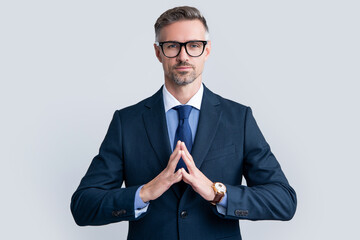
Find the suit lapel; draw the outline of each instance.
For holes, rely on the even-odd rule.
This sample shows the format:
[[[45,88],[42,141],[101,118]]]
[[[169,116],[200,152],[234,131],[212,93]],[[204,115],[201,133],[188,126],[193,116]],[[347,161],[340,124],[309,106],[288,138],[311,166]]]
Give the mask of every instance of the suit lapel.
[[[202,101],[199,119],[198,126],[193,146],[191,154],[198,169],[200,169],[206,155],[209,150],[216,133],[218,125],[221,115],[220,103],[215,94],[210,91],[209,89],[204,86],[204,93]]]
[[[151,144],[158,158],[159,162],[164,169],[167,165],[169,157],[172,153],[168,135],[167,126],[164,107],[162,93],[162,87],[158,92],[153,95],[145,105],[148,109],[143,113],[143,118],[146,131]]]

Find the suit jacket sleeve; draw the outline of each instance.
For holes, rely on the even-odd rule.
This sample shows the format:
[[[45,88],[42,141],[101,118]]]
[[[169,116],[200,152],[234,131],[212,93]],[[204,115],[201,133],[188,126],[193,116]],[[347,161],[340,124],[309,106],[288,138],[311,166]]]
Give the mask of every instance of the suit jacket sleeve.
[[[247,182],[247,186],[242,185],[236,186],[226,184],[228,197],[226,215],[222,215],[216,212],[216,214],[223,218],[236,219],[263,220],[290,220],[295,213],[297,201],[295,192],[288,182],[278,162],[270,149],[270,147],[263,136],[253,116],[250,108],[247,108],[246,112],[244,128],[244,139],[243,174]]]
[[[121,119],[118,111],[116,111],[111,122],[107,133],[100,147],[99,154],[95,156],[86,174],[83,178],[78,188],[72,196],[71,205],[71,210],[76,223],[81,226],[88,225],[101,225],[126,220],[135,220],[134,203],[135,193],[139,186],[133,186],[125,188],[121,188],[124,177],[124,167],[122,145],[122,140]],[[142,217],[147,214],[143,214],[138,219]]]

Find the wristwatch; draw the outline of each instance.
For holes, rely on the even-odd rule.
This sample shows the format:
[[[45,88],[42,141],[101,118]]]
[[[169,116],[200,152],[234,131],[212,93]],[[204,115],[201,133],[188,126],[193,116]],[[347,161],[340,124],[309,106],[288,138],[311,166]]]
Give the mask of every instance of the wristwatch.
[[[222,183],[218,182],[214,182],[212,186],[212,187],[214,191],[215,195],[214,199],[211,201],[209,202],[214,205],[215,205],[220,202],[223,198],[226,192],[226,186]]]

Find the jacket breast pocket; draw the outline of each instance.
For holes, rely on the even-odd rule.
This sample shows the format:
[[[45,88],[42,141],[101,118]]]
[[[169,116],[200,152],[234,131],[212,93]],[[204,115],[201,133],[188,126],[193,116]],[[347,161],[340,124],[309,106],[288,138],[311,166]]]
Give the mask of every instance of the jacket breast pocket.
[[[222,181],[223,177],[223,176],[222,172],[227,168],[231,167],[233,160],[234,162],[235,154],[235,145],[227,145],[225,146],[216,146],[216,148],[212,148],[210,149],[201,166],[200,169],[210,180],[215,181]]]
[[[216,160],[224,158],[234,154],[235,152],[235,145],[233,144],[225,146],[216,146],[210,149],[205,160],[207,162]]]

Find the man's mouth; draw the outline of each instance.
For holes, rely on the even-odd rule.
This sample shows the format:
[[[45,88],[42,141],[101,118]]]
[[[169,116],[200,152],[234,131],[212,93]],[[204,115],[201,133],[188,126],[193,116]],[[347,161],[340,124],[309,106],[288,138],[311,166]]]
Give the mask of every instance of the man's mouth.
[[[189,67],[185,66],[187,67],[176,67],[177,70],[188,70],[193,68]]]
[[[181,66],[176,66],[175,69],[181,71],[185,71],[193,69],[192,68],[192,66],[188,65],[179,65]]]

